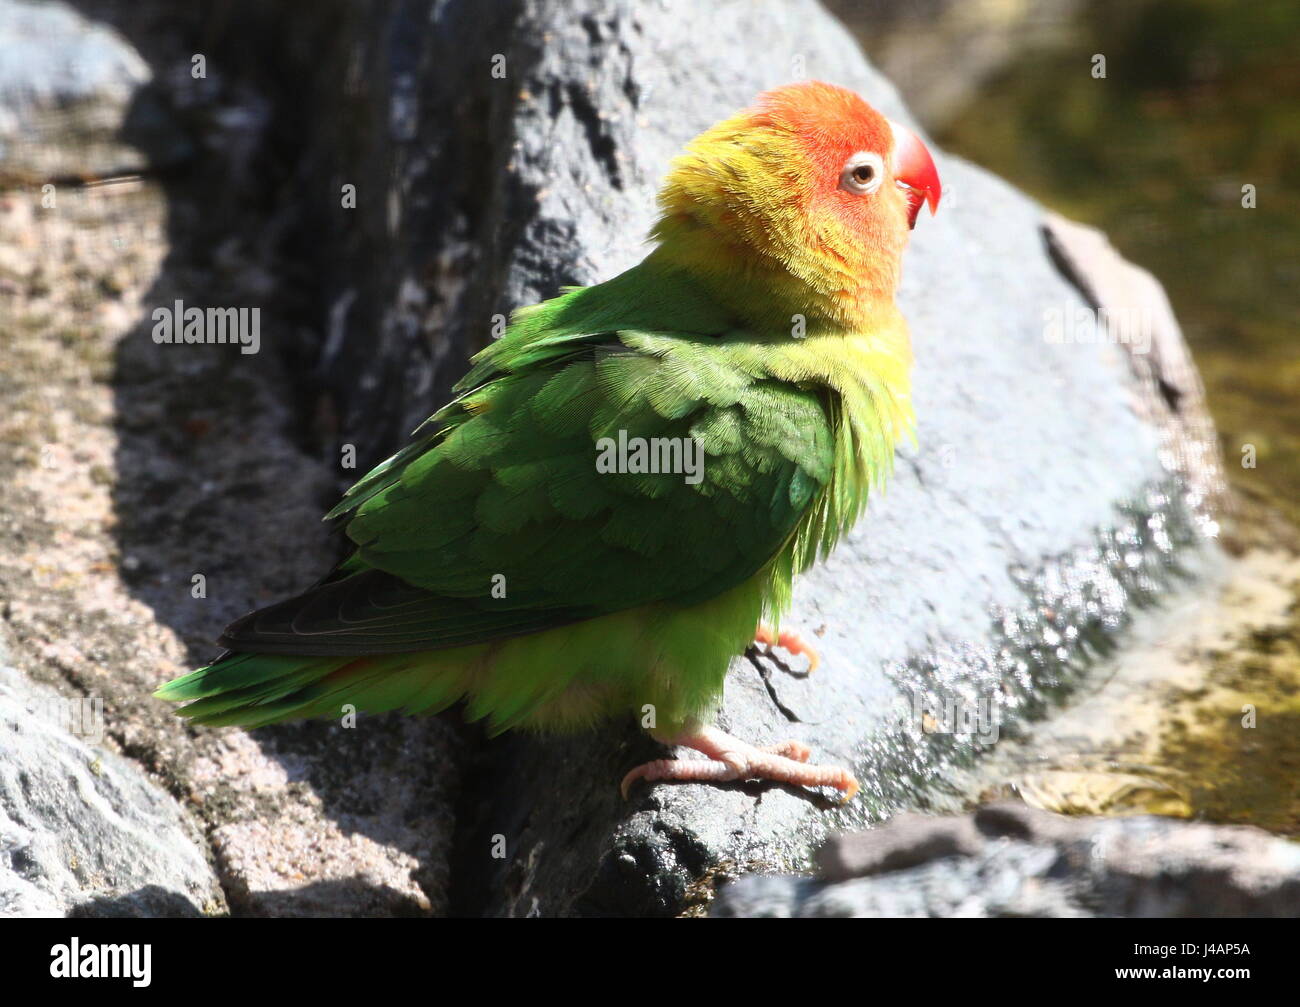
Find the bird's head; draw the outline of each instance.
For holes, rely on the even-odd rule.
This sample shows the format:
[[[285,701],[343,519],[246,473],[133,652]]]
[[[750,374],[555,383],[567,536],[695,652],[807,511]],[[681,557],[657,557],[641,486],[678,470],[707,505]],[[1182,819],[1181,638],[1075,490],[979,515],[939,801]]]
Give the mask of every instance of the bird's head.
[[[659,196],[661,215],[653,233],[664,251],[725,282],[744,282],[742,277],[724,275],[741,271],[778,297],[810,301],[812,310],[842,324],[869,302],[892,299],[898,283],[901,254],[923,203],[935,211],[942,193],[939,178],[927,148],[911,131],[885,118],[852,91],[824,83],[807,82],[774,89],[759,96],[754,105],[699,135],[676,160]]]

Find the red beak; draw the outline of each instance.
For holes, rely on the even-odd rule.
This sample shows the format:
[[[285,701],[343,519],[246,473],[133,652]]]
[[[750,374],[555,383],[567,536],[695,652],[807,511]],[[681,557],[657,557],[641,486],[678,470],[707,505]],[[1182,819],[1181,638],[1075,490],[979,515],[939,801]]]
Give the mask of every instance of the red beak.
[[[928,203],[933,216],[942,195],[942,188],[936,167],[928,150],[915,134],[891,120],[887,120],[893,132],[894,140],[893,169],[896,184],[907,195],[909,206],[909,226],[914,228],[922,203]]]

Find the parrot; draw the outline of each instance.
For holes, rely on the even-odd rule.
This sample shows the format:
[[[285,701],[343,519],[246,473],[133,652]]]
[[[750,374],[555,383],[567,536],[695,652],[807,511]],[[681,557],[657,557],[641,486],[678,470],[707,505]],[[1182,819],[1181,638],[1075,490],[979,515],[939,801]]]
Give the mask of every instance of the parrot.
[[[818,659],[797,633],[777,627],[791,600],[793,578],[827,555],[888,477],[899,440],[915,440],[910,335],[895,300],[903,254],[923,204],[936,213],[942,190],[934,160],[915,132],[885,117],[852,90],[814,80],[777,87],[696,137],[669,166],[643,261],[614,277],[516,310],[502,336],[477,353],[447,403],[414,431],[407,443],[350,487],[324,519],[343,529],[351,553],[311,589],[236,619],[217,641],[225,650],[213,663],[164,684],[155,694],[196,725],[256,727],[290,719],[339,716],[343,710],[431,714],[456,706],[488,731],[580,732],[611,716],[639,717],[656,742],[696,752],[637,765],[621,780],[624,799],[634,783],[763,781],[832,790],[845,802],[860,789],[848,768],[815,764],[801,741],[760,747],[716,727],[729,662],[756,640]]]

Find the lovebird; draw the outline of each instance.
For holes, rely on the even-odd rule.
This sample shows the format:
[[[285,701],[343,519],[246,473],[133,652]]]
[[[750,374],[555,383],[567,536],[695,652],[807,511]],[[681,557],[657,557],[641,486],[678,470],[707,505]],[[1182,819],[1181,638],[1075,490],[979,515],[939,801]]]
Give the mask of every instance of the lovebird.
[[[631,769],[621,782],[625,798],[634,781],[774,781],[854,795],[859,785],[847,768],[811,764],[809,748],[795,741],[760,748],[713,727],[730,661],[756,640],[815,656],[796,634],[773,629],[791,599],[792,579],[832,549],[891,470],[896,442],[913,434],[910,335],[895,301],[903,253],[923,203],[936,211],[942,185],[924,143],[849,90],[816,81],[773,89],[688,143],[659,192],[649,255],[625,273],[516,311],[502,337],[475,355],[452,400],[413,432],[410,442],[355,483],[324,519],[341,523],[354,551],[305,593],[243,616],[224,631],[220,658],[156,691],[195,724],[258,726],[293,718],[342,716],[346,709],[433,714],[463,701],[465,715],[489,730],[577,731],[611,715],[637,717],[663,745],[691,748],[705,757],[662,758]]]

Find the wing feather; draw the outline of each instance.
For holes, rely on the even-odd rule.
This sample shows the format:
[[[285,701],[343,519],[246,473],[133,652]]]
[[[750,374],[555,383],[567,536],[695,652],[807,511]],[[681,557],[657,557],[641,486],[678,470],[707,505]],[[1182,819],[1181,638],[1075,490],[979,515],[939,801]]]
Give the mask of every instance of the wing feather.
[[[358,551],[334,575],[304,594],[248,615],[228,628],[221,642],[235,651],[339,656],[431,650],[499,640],[658,601],[690,604],[723,593],[770,564],[789,543],[801,518],[827,486],[834,464],[833,414],[817,391],[785,383],[763,372],[753,347],[712,335],[616,331],[568,335],[478,373],[481,379],[423,425],[411,443],[358,481],[329,516],[341,518]],[[703,461],[698,480],[681,471],[599,471],[600,438],[623,438],[677,439],[677,462],[693,438]]]

